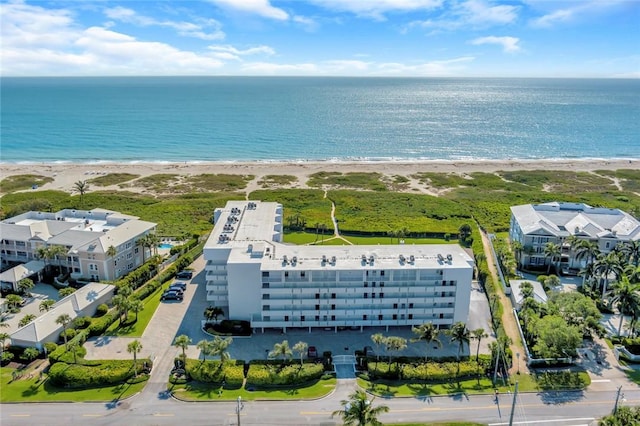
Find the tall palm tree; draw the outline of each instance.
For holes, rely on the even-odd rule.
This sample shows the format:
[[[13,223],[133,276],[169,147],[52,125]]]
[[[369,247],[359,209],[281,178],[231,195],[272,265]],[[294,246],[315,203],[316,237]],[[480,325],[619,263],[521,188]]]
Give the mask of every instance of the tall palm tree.
[[[422,324],[418,326],[412,327],[412,331],[417,337],[411,340],[413,342],[424,341],[426,345],[425,356],[425,362],[427,362],[427,355],[429,348],[432,343],[435,343],[438,347],[442,347],[442,343],[439,339],[439,331],[437,327],[432,322],[427,322]]]
[[[303,362],[304,354],[307,352],[308,346],[307,342],[299,341],[293,346],[292,350],[300,355],[300,362],[303,366]]]
[[[47,272],[50,271],[51,266],[50,262],[53,258],[54,256],[51,251],[49,247],[43,245],[38,247],[37,246],[35,253],[36,258],[40,259],[44,261],[45,269]]]
[[[516,261],[517,263],[517,267],[520,268],[521,266],[521,259],[523,248],[524,248],[523,244],[519,241],[515,240],[516,241],[512,241],[511,246],[515,254]]]
[[[218,355],[220,358],[221,363],[222,363],[229,358],[229,354],[227,350],[230,345],[234,342],[232,337],[222,338],[218,336],[215,336],[211,346],[210,355]]]
[[[54,245],[49,247],[49,255],[51,259],[55,259],[58,267],[57,274],[61,273],[62,265],[62,257],[66,258],[68,254],[68,250],[66,247],[59,245]]]
[[[111,257],[112,272],[111,276],[112,280],[116,280],[115,257],[117,254],[117,249],[112,245],[107,248],[105,255],[106,254],[110,259]]]
[[[39,307],[39,311],[42,312],[48,312],[55,303],[56,302],[52,299],[47,299],[40,302]]]
[[[561,246],[553,242],[549,242],[545,244],[543,252],[546,258],[549,258],[549,264],[547,274],[549,274],[554,261],[556,257],[560,258],[561,252]]]
[[[224,311],[222,308],[215,306],[209,306],[205,308],[204,315],[204,316],[207,321],[209,321],[213,320],[217,322],[218,317],[224,315]]]
[[[134,375],[137,377],[137,355],[142,349],[142,345],[139,340],[136,339],[128,344],[127,347],[127,352],[132,354],[133,356]]]
[[[19,290],[23,293],[28,297],[32,297],[30,291],[35,285],[34,281],[29,278],[24,278],[20,280],[19,280],[17,284]]]
[[[133,312],[135,313],[135,320],[137,323],[138,319],[138,313],[144,309],[144,304],[141,300],[137,299],[131,299],[129,303],[129,309]]]
[[[470,332],[465,323],[461,322],[455,322],[450,329],[446,331],[447,335],[449,336],[452,343],[458,343],[457,354],[457,374],[459,374],[460,358],[461,351],[464,349],[465,342],[468,345],[470,341]]]
[[[385,343],[386,338],[383,334],[379,333],[376,333],[371,336],[372,341],[376,347],[376,367],[377,365],[378,360],[379,362],[380,351],[380,347],[386,344]]]
[[[206,356],[212,355],[214,350],[214,343],[215,342],[204,339],[200,341],[199,341],[196,346],[201,352],[202,356],[202,358],[201,362],[204,363]]]
[[[281,357],[285,360],[291,357],[293,353],[291,349],[287,340],[285,340],[280,343],[275,343],[273,350],[268,353],[269,357],[276,358]]]
[[[636,268],[640,266],[640,240],[633,240],[635,241],[630,241],[626,243],[624,248],[624,252],[628,257],[628,261],[633,264]]]
[[[146,243],[148,248],[153,249],[153,254],[157,256],[157,251],[158,245],[160,241],[159,237],[155,234],[153,233],[149,233],[151,234],[147,234]]]
[[[181,349],[182,349],[182,358],[184,359],[186,358],[186,354],[185,352],[191,342],[191,338],[188,336],[183,334],[176,337],[173,345]]]
[[[80,181],[75,182],[74,185],[74,190],[80,194],[80,201],[82,206],[84,206],[84,196],[87,191],[88,191],[89,187],[89,186],[86,180],[84,181],[78,180]]]
[[[594,262],[594,261],[600,253],[599,244],[595,241],[584,239],[577,244],[575,251],[575,256],[576,260],[580,261],[585,258],[585,265],[588,265]],[[584,280],[583,283],[584,286]]]
[[[640,284],[630,282],[627,276],[623,275],[620,280],[613,284],[611,290],[608,292],[610,305],[618,307],[620,315],[620,321],[618,329],[618,336],[622,335],[621,334],[625,313],[632,313],[640,309]]]
[[[479,359],[479,352],[481,340],[488,337],[488,335],[484,329],[485,328],[480,328],[472,330],[471,333],[471,337],[478,342],[477,346],[476,361],[477,363]]]
[[[389,356],[391,363],[391,353],[397,353],[401,352],[407,348],[407,339],[397,336],[390,336],[385,339],[385,348]],[[398,371],[399,364],[396,358],[396,368]],[[397,372],[400,373],[400,371]]]
[[[0,332],[0,352],[3,352],[5,347],[5,341],[10,338],[10,334],[2,332],[1,334]]]
[[[614,252],[611,252],[605,255],[601,254],[596,260],[594,266],[595,272],[599,275],[602,286],[602,298],[604,299],[607,291],[610,277],[613,274],[617,280],[622,275],[623,267],[620,261],[618,254]]]
[[[342,417],[344,426],[384,426],[378,419],[379,415],[389,412],[389,407],[382,405],[375,407],[373,405],[373,399],[368,401],[367,394],[362,390],[357,390],[349,395],[349,399],[340,401],[343,409],[334,411],[330,417],[338,416]]]
[[[138,246],[142,248],[142,263],[146,263],[145,249],[147,246],[148,235],[144,235],[136,240],[135,243]]]
[[[55,323],[63,326],[63,335],[65,343],[65,348],[68,349],[67,340],[67,335],[66,330],[68,325],[71,321],[71,317],[67,314],[62,314],[56,318]]]

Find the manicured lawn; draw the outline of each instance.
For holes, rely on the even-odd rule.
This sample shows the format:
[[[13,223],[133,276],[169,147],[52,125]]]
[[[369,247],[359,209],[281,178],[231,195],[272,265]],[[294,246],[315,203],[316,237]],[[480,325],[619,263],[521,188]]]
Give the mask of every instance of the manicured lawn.
[[[244,388],[236,389],[223,389],[218,385],[196,382],[183,385],[177,385],[171,389],[176,397],[182,400],[235,400],[240,396],[246,400],[292,400],[315,399],[328,395],[335,388],[336,382],[336,378],[318,380],[315,384],[306,387],[296,388],[270,389],[249,391]]]
[[[145,300],[144,309],[138,313],[138,320],[132,324],[120,328],[120,321],[116,321],[109,327],[105,333],[105,335],[126,337],[141,337],[160,303],[160,298],[164,289],[168,288],[171,283],[166,283],[153,294]]]
[[[77,390],[58,388],[49,384],[45,374],[42,381],[39,380],[39,374],[29,380],[28,375],[23,378],[12,381],[12,373],[15,369],[3,366],[0,370],[0,387],[2,391],[0,394],[0,402],[4,403],[11,402],[34,402],[67,401],[81,402],[92,401],[109,401],[126,398],[140,392],[144,387],[146,382],[139,383],[131,385],[127,384],[90,389]]]
[[[492,393],[495,389],[490,379],[484,378],[479,380],[475,379],[437,383],[426,383],[384,382],[372,382],[357,378],[359,386],[375,395],[386,397],[414,397],[455,394],[459,393],[474,394],[481,394]],[[519,392],[527,392],[545,390],[555,390],[582,389],[590,384],[590,378],[586,372],[579,372],[571,375],[570,383],[552,382],[546,382],[542,376],[538,379],[531,375],[519,375],[511,377],[511,385],[504,386],[499,379],[498,383],[498,390],[502,393],[513,390],[514,384],[518,380]]]
[[[484,424],[471,422],[444,422],[442,423],[389,423],[386,425],[393,426],[485,426]]]
[[[367,237],[345,236],[344,237],[355,245],[398,245],[398,239],[394,237],[392,240],[390,237]],[[452,240],[448,241],[438,238],[400,238],[404,241],[404,245],[419,244],[457,244],[457,240]]]

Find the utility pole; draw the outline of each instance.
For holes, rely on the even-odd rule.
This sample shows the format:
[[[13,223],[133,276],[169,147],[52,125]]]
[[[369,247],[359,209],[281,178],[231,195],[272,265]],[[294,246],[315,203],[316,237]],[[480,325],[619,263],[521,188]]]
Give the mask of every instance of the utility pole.
[[[515,411],[516,400],[518,392],[518,383],[516,380],[515,386],[514,393],[513,397],[511,410],[509,422],[509,426],[512,426],[513,424],[514,413]]]
[[[617,412],[619,401],[621,395],[624,397],[624,395],[622,394],[621,394],[622,386],[619,386],[617,390],[617,393],[614,407],[613,414],[615,415]]]
[[[500,344],[497,340],[496,343],[496,357],[494,373],[493,379],[494,385],[494,387],[497,381],[497,374],[500,357],[500,351],[499,346]]]
[[[240,414],[243,408],[243,404],[242,401],[241,396],[238,396],[237,401],[236,411],[237,415],[237,425],[240,426],[241,426],[241,419]]]

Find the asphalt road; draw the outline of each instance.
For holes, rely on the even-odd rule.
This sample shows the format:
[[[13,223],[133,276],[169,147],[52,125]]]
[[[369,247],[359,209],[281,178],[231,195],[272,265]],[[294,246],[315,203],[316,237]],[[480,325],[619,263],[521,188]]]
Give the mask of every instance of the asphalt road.
[[[174,400],[165,394],[162,384],[151,383],[142,394],[116,404],[106,403],[58,403],[2,404],[1,425],[68,425],[72,424],[95,425],[223,425],[237,425],[236,402],[213,402],[187,403]],[[508,423],[513,395],[501,394],[497,404],[493,395],[436,397],[427,399],[405,398],[377,399],[372,403],[390,406],[390,412],[379,419],[385,422],[392,422],[462,420],[473,421],[496,426]],[[554,426],[587,425],[595,419],[612,412],[616,391],[549,393],[530,393],[520,394],[517,400],[513,424],[520,425],[530,424]],[[241,425],[339,425],[340,421],[330,416],[331,412],[340,408],[340,400],[350,393],[355,385],[353,380],[340,381],[335,392],[328,397],[313,401],[296,401],[244,402],[241,417]],[[625,398],[620,404],[631,405],[640,405],[640,389],[624,389]]]

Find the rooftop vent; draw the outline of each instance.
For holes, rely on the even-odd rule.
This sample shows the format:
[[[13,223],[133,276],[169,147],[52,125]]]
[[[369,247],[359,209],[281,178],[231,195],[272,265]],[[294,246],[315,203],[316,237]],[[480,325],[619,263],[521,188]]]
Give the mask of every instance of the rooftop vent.
[[[438,260],[441,262],[445,261],[444,260],[444,256],[443,258],[442,254],[438,253],[437,256]]]
[[[400,254],[399,257],[400,262],[402,263],[406,262],[404,261],[406,260],[404,255],[402,254]]]
[[[409,257],[411,263],[413,263],[415,261],[415,257],[414,255],[410,255],[410,259]]]
[[[292,260],[292,264],[296,264],[298,259],[297,260],[297,256],[293,256]]]
[[[322,263],[326,263],[327,261],[327,257],[326,255],[322,255]]]
[[[336,256],[332,256],[331,259],[331,263],[334,264],[336,263]]]
[[[447,258],[448,262],[452,262],[452,256],[451,254],[447,254]]]
[[[372,264],[374,263],[374,259],[375,260],[373,255],[370,255],[369,258],[369,263]]]
[[[288,259],[287,255],[283,255],[283,261],[285,264],[288,263]]]

